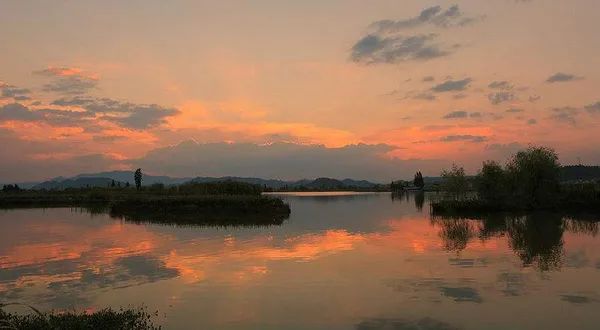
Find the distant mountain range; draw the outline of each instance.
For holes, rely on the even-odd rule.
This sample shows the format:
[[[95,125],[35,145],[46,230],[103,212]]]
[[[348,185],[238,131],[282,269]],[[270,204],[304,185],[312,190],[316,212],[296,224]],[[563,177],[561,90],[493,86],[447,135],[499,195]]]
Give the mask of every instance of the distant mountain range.
[[[68,178],[62,177],[57,177],[50,180],[33,185],[30,189],[36,189],[59,190],[70,188],[99,187],[106,187],[110,185],[113,180],[117,183],[124,185],[128,182],[132,185],[134,184],[133,175],[133,171],[111,171],[107,172],[80,174],[76,176]],[[166,185],[175,185],[190,181],[192,178],[174,178],[166,176],[161,176],[143,175],[143,185],[151,185],[157,183],[162,183]],[[23,188],[28,188],[24,186]]]
[[[363,180],[356,180],[348,179],[340,180],[329,178],[320,178],[313,180],[306,179],[295,181],[287,181],[271,179],[252,178],[244,177],[234,177],[229,176],[225,177],[216,178],[212,177],[198,177],[192,180],[194,182],[212,182],[229,180],[234,181],[255,184],[263,186],[273,189],[293,188],[297,188],[301,187],[319,189],[333,189],[346,187],[369,188],[377,186],[378,184]]]
[[[229,180],[260,185],[272,189],[296,189],[319,190],[353,188],[367,189],[376,187],[380,184],[364,180],[321,178],[313,180],[307,179],[292,181],[246,177],[227,176],[223,177],[181,177],[157,176],[144,174],[143,185],[151,185],[157,183],[168,185],[177,185],[188,182],[215,182]],[[23,182],[18,184],[21,188],[30,189],[58,189],[92,187],[105,187],[111,184],[112,180],[123,185],[128,182],[133,186],[133,171],[109,171],[108,172],[90,173],[80,174],[73,177],[57,177],[44,182]],[[600,179],[600,166],[592,166],[577,165],[561,167],[561,181],[595,180]],[[433,184],[442,182],[442,177],[424,177],[425,184]]]
[[[378,184],[364,180],[360,180],[346,179],[340,180],[329,178],[320,178],[313,180],[306,179],[295,181],[288,181],[272,179],[267,179],[247,177],[237,177],[233,176],[219,177],[176,178],[167,176],[156,176],[144,174],[142,184],[146,186],[158,183],[166,185],[177,185],[189,182],[196,182],[200,183],[224,181],[228,180],[260,185],[272,189],[282,189],[286,188],[293,189],[303,188],[308,189],[332,189],[355,188],[367,189],[378,186]],[[109,171],[111,172],[90,173],[82,174],[69,178],[61,177],[57,177],[47,181],[35,184],[31,184],[30,187],[22,186],[24,188],[56,190],[60,190],[68,188],[101,187],[107,187],[114,181],[123,185],[128,182],[133,186],[133,173],[130,171]]]
[[[125,183],[110,178],[102,177],[78,177],[76,178],[62,179],[43,182],[33,186],[32,188],[37,190],[41,189],[52,190],[63,190],[69,188],[99,187],[110,187],[113,181],[118,184],[124,187]]]

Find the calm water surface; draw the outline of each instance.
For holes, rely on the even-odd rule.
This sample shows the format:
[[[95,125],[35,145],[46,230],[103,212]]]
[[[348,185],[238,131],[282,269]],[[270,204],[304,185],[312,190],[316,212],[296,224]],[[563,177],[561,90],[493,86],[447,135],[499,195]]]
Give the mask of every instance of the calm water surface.
[[[285,195],[292,208],[291,217],[280,226],[248,228],[181,227],[131,223],[70,209],[35,209],[0,211],[0,301],[21,301],[46,309],[71,308],[93,310],[109,306],[145,305],[161,312],[157,320],[168,329],[554,329],[598,329],[600,324],[600,238],[597,224],[546,213],[517,218],[496,217],[479,220],[431,219],[426,197],[409,195],[393,200],[389,193],[329,196],[321,194]]]

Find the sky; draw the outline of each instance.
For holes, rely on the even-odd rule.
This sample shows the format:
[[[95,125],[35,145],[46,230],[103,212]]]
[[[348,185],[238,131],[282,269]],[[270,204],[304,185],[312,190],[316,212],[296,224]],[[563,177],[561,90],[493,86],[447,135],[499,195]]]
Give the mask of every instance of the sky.
[[[0,182],[32,181],[87,172],[141,168],[147,173],[176,176],[258,176],[266,178],[297,179],[323,176],[381,181],[410,177],[418,170],[431,177],[455,162],[473,174],[487,158],[502,161],[516,151],[533,144],[555,148],[563,164],[600,164],[600,39],[599,0],[471,0],[459,1],[360,0],[151,1],[51,1],[5,0],[0,3]]]

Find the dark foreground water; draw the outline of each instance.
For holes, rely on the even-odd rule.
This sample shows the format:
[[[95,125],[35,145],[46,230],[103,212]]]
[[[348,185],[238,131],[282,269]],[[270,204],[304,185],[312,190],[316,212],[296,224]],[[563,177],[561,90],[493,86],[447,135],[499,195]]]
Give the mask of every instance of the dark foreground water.
[[[597,223],[563,218],[554,214],[537,214],[524,217],[497,217],[478,220],[430,219],[427,201],[412,195],[393,200],[388,193],[338,196],[285,196],[292,208],[291,217],[280,226],[248,228],[181,227],[127,223],[107,217],[69,209],[35,209],[0,211],[0,302],[15,301],[30,303],[42,309],[83,309],[91,311],[108,306],[145,305],[160,312],[157,320],[168,329],[566,329],[598,329],[600,325],[600,240]]]

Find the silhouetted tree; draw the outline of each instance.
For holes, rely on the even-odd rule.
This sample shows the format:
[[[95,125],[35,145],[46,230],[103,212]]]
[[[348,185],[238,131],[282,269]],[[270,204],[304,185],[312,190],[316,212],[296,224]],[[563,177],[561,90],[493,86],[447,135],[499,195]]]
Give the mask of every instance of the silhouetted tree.
[[[422,175],[420,171],[419,171],[415,174],[414,178],[413,183],[415,187],[422,188],[424,187],[424,180]]]
[[[556,152],[550,148],[532,146],[513,155],[504,168],[494,161],[486,161],[476,177],[478,199],[484,203],[476,204],[491,209],[531,209],[564,207],[576,209],[583,207],[600,209],[600,189],[593,183],[560,184],[561,169]],[[443,172],[445,191],[455,199],[459,199],[467,187],[467,181],[464,175],[464,170],[455,166],[451,170]],[[458,206],[466,204],[446,204]]]
[[[130,187],[130,183],[127,181],[125,185],[126,188],[129,188]]]
[[[111,187],[114,187],[112,188],[116,187],[116,184],[114,178],[111,183]]]
[[[479,198],[488,202],[500,203],[505,201],[508,192],[507,179],[506,173],[498,163],[494,161],[487,161],[483,163],[482,168],[477,176],[477,190]]]
[[[409,186],[407,181],[399,180],[397,181],[392,181],[390,184],[390,190],[398,192],[399,191],[403,191],[405,187]]]
[[[465,172],[463,167],[459,167],[454,163],[450,170],[443,170],[441,174],[443,181],[443,189],[450,197],[455,199],[459,199],[463,198],[466,194],[468,186],[466,177]]]
[[[134,179],[137,191],[141,189],[142,180],[142,176],[143,176],[141,168],[139,168],[135,171],[134,175]]]
[[[21,189],[18,185],[18,184],[10,184],[6,185],[3,185],[2,191],[8,193],[13,192],[17,192],[21,191]]]
[[[507,172],[511,185],[510,189],[514,191],[512,195],[519,200],[530,206],[550,205],[558,197],[560,177],[560,166],[556,152],[552,149],[544,147],[530,147],[527,149],[519,152],[513,156],[507,165]]]

